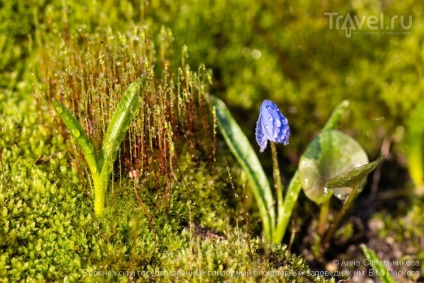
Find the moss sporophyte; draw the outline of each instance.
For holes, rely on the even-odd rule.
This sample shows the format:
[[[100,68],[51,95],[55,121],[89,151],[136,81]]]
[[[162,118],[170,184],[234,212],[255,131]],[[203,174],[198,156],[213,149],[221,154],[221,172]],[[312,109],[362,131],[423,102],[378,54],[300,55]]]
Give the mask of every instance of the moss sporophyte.
[[[115,111],[112,117],[101,145],[98,155],[83,128],[70,110],[57,100],[53,100],[56,111],[65,125],[80,147],[86,161],[90,170],[94,186],[94,210],[97,217],[103,214],[105,203],[105,195],[109,182],[110,177],[113,170],[113,165],[122,142],[128,130],[130,122],[137,112],[139,104],[139,94],[144,88],[147,75],[143,74],[141,77],[131,84],[124,94]]]

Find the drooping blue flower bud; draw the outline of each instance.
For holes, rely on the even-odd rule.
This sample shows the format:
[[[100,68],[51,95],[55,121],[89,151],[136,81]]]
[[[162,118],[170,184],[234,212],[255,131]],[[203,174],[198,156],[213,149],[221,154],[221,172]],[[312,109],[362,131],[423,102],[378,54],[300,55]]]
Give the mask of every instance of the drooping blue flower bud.
[[[260,108],[260,112],[256,127],[256,139],[260,147],[260,152],[262,152],[266,149],[268,140],[272,142],[282,143],[286,146],[289,142],[290,131],[288,121],[280,111],[275,103],[269,100],[264,100]]]

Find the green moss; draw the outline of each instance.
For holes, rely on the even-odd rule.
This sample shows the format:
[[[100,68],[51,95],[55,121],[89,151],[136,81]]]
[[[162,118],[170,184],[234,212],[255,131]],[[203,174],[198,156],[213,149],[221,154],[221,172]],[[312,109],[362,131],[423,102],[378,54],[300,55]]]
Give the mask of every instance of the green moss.
[[[420,263],[424,262],[424,254],[421,245],[422,231],[424,228],[424,224],[422,220],[424,209],[421,201],[417,199],[409,201],[403,200],[399,202],[396,210],[390,213],[386,212],[376,213],[371,221],[374,221],[379,224],[378,231],[374,231],[379,237],[380,241],[393,246],[397,250],[401,250],[405,251],[401,260],[406,261],[417,261]],[[414,267],[414,268],[422,273],[424,272],[424,268],[422,264]],[[397,212],[394,215],[393,212]]]
[[[3,138],[0,142],[0,147],[2,151],[2,179],[0,183],[0,207],[2,207],[2,216],[0,220],[0,249],[2,250],[1,267],[2,272],[1,277],[8,278],[14,281],[31,280],[58,280],[66,277],[73,281],[78,277],[78,273],[82,266],[87,264],[90,248],[86,243],[93,237],[92,230],[91,206],[82,188],[77,175],[73,174],[64,155],[65,150],[63,142],[60,136],[52,137],[49,129],[39,124],[35,110],[35,105],[27,100],[25,96],[15,92],[14,96],[2,97],[2,112],[11,114],[2,119],[2,128]],[[46,163],[36,165],[35,162],[39,157],[44,158],[52,156]]]

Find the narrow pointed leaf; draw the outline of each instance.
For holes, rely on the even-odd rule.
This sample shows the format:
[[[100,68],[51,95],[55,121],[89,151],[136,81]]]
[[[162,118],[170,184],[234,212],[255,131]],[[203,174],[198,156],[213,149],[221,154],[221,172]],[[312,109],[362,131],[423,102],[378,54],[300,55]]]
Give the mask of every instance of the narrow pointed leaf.
[[[99,165],[102,175],[108,174],[112,171],[114,162],[116,158],[118,151],[127,131],[131,120],[138,109],[139,103],[139,91],[140,87],[143,88],[146,81],[146,76],[144,73],[141,77],[131,84],[124,94],[115,111],[112,117],[105,135],[101,148]]]
[[[62,104],[58,100],[53,99],[53,104],[57,113],[58,113],[61,119],[73,137],[77,142],[80,147],[83,154],[86,160],[90,170],[93,176],[99,174],[99,170],[93,145],[91,143],[87,135],[76,118],[69,109]]]
[[[341,210],[335,219],[325,237],[323,243],[323,247],[328,247],[329,241],[333,236],[337,228],[341,222],[344,216],[353,203],[360,191],[361,182],[363,182],[365,177],[372,171],[381,163],[385,156],[381,156],[381,157],[373,162],[367,164],[353,169],[346,172],[338,176],[327,182],[324,186],[329,190],[335,191],[341,189],[345,190],[350,189],[346,194],[347,198]]]
[[[217,98],[211,97],[210,102],[216,109],[218,127],[228,146],[241,166],[246,172],[258,206],[263,223],[264,230],[270,238],[275,221],[275,215],[273,205],[273,197],[269,183],[257,156],[249,141],[242,131],[237,123],[223,102]]]
[[[327,182],[324,186],[329,189],[348,187],[353,188],[361,183],[367,175],[373,171],[384,159],[383,155],[376,160],[372,162],[350,170],[346,172],[335,177]]]

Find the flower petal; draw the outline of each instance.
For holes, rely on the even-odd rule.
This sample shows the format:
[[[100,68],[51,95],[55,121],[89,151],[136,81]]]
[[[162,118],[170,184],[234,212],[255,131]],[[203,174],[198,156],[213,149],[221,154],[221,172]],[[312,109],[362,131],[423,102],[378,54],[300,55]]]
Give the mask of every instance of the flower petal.
[[[259,116],[256,127],[255,136],[256,136],[256,140],[258,144],[260,147],[260,152],[262,152],[266,149],[267,145],[267,139],[263,131],[263,127],[262,118],[263,117]]]

